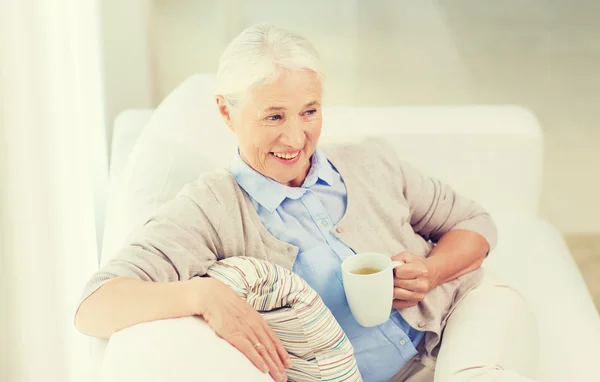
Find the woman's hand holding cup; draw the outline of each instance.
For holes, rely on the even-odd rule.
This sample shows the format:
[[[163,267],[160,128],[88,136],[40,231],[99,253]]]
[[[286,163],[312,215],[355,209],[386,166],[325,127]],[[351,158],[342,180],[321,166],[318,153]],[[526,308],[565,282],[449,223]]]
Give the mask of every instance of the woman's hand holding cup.
[[[424,299],[427,294],[432,288],[433,283],[432,278],[432,274],[424,257],[413,255],[407,252],[403,252],[391,258],[393,261],[402,261],[404,265],[394,268],[394,296],[393,307],[397,309],[405,308],[415,306]]]

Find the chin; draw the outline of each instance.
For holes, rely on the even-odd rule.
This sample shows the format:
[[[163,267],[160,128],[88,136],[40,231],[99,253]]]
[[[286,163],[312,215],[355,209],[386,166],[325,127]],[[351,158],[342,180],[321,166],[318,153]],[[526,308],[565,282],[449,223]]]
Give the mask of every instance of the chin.
[[[275,173],[272,173],[266,176],[272,179],[281,184],[282,184],[294,187],[289,183],[294,183],[296,180],[301,179],[300,184],[295,186],[301,186],[310,168],[310,160],[303,163],[297,163],[292,167],[287,169],[288,171],[279,172],[279,174]],[[296,173],[290,173],[290,170],[294,171],[295,169]],[[298,170],[301,168],[307,170]]]
[[[288,175],[284,176],[267,176],[270,178],[281,184],[291,186],[290,183],[292,183],[298,177],[291,177]]]
[[[291,183],[297,178],[293,178],[285,177],[286,178],[281,177],[276,179],[277,181],[278,182],[285,185],[291,186],[290,183]]]

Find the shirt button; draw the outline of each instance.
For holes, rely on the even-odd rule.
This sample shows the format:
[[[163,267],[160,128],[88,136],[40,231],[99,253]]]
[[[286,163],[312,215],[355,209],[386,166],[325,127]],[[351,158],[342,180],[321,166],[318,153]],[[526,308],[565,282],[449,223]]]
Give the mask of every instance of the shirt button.
[[[339,233],[341,233],[345,230],[341,227],[337,227],[339,228],[336,228],[336,232]]]
[[[422,328],[426,326],[426,322],[424,321],[420,321],[418,324],[419,327]]]
[[[323,227],[327,227],[328,223],[326,220],[322,220],[321,223],[321,224]]]
[[[403,339],[402,339],[399,341],[400,345],[405,345],[406,341]]]

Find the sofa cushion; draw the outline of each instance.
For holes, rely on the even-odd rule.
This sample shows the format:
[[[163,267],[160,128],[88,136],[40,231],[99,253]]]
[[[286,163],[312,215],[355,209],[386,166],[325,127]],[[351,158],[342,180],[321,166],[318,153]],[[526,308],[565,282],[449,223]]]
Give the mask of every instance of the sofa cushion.
[[[342,380],[349,382],[362,380],[354,356],[353,348],[345,334],[331,313],[314,290],[309,287],[307,283],[295,274],[277,265],[249,257],[232,257],[213,264],[207,272],[210,277],[216,278],[230,287],[262,315],[281,341],[288,352],[294,364],[287,372],[289,381],[305,382]]]

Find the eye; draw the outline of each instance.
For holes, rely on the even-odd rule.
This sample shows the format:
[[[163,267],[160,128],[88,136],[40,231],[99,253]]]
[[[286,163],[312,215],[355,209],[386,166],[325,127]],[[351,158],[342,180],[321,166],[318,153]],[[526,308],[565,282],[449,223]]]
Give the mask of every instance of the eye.
[[[314,114],[318,111],[316,109],[313,109],[306,111],[304,114],[309,116]]]
[[[272,115],[268,117],[267,116],[267,120],[272,121],[277,121],[282,119],[283,118],[282,116],[277,114],[278,115]]]

